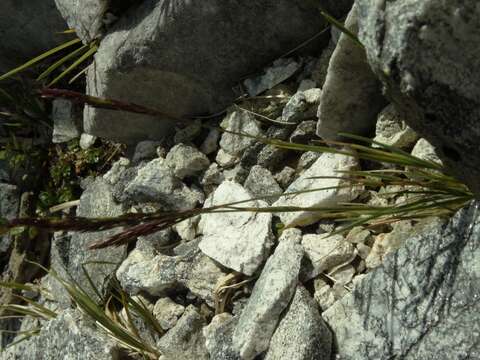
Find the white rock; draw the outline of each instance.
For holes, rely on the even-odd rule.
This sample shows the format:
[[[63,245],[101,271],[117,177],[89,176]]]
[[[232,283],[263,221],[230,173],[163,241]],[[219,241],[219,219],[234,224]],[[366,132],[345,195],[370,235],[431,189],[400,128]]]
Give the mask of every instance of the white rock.
[[[343,285],[341,286],[348,284],[352,279],[355,274],[356,270],[355,270],[354,266],[353,266],[349,264],[329,274],[331,277],[335,279],[335,283],[338,284]]]
[[[114,163],[112,164],[111,168],[108,172],[103,175],[103,177],[106,181],[112,185],[115,185],[121,178],[125,170],[129,167],[130,163],[130,160],[122,157]]]
[[[210,162],[206,155],[193,147],[181,143],[174,146],[166,156],[166,165],[173,169],[174,175],[181,179],[182,179],[188,176],[192,176],[208,168],[210,164]]]
[[[227,168],[231,167],[240,161],[240,158],[236,156],[231,155],[224,150],[223,149],[219,149],[216,156],[215,161],[223,168]]]
[[[302,278],[306,280],[314,278],[323,272],[328,271],[339,265],[346,263],[353,260],[355,253],[355,247],[344,239],[341,235],[337,235],[329,236],[329,234],[308,234],[303,236],[302,243],[309,263],[302,270]]]
[[[52,117],[54,128],[53,127],[52,142],[55,143],[60,143],[67,142],[71,140],[80,136],[80,132],[78,124],[80,122],[76,115],[74,105],[72,101],[64,99],[58,98],[52,101]]]
[[[262,132],[260,124],[251,113],[241,110],[235,110],[228,113],[224,120],[222,122],[220,126],[224,129],[232,132],[250,135],[253,136],[260,136]],[[241,156],[243,152],[255,142],[255,139],[248,137],[225,132],[222,135],[220,142],[220,147],[232,156]]]
[[[157,149],[160,145],[161,143],[157,141],[146,140],[140,142],[136,145],[134,154],[132,158],[132,163],[137,163],[143,160],[150,160],[156,157],[157,155]]]
[[[376,135],[374,139],[376,141],[391,146],[402,148],[410,147],[417,141],[418,137],[415,131],[408,126],[392,104],[390,104],[380,112],[377,119],[376,128]]]
[[[199,227],[204,235],[199,247],[205,254],[227,267],[250,276],[255,272],[268,256],[273,239],[271,229],[272,215],[268,213],[238,212],[232,213],[204,214],[201,218]],[[252,195],[240,185],[226,180],[216,190],[205,202],[206,207],[251,199]],[[252,201],[236,205],[240,207],[266,207],[267,203],[260,201]]]
[[[436,153],[435,149],[426,139],[422,138],[420,138],[415,145],[411,153],[412,155],[424,160],[427,160],[435,162],[439,164],[442,164],[442,162]]]
[[[352,157],[337,154],[323,153],[307,171],[306,171],[288,187],[285,193],[292,193],[329,187],[329,189],[314,191],[298,194],[294,194],[281,197],[273,206],[319,207],[335,205],[340,202],[348,202],[354,199],[359,193],[361,189],[357,187],[345,187],[336,189],[331,187],[340,187],[346,185],[347,181],[341,178],[314,178],[317,177],[342,177],[337,171],[346,171],[355,169],[358,165],[358,161]],[[299,226],[312,224],[319,219],[319,213],[310,211],[299,211],[297,212],[283,212],[278,215],[285,226]]]
[[[173,228],[178,235],[179,235],[181,239],[185,241],[189,241],[194,240],[197,236],[198,231],[197,230],[198,223],[200,219],[199,216],[197,216],[185,220],[173,226]]]
[[[176,303],[169,298],[165,297],[160,299],[154,304],[153,314],[158,321],[160,325],[163,329],[169,329],[175,326],[177,322],[179,317],[184,313],[185,307],[181,305]]]
[[[85,150],[91,147],[95,142],[97,138],[98,137],[89,134],[83,133],[82,133],[80,137],[80,141],[79,144],[82,149]]]

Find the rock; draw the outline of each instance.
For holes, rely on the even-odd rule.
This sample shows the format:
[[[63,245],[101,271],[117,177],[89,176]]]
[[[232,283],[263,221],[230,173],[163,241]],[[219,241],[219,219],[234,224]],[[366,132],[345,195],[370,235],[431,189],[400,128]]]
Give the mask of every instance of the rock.
[[[119,359],[121,351],[114,342],[105,334],[100,332],[89,319],[85,318],[80,311],[71,309],[61,313],[54,319],[49,321],[40,329],[39,333],[7,349],[1,356],[1,360],[32,359],[77,359],[80,355],[82,359],[91,360],[114,360]]]
[[[202,328],[206,325],[206,321],[198,312],[193,305],[191,305],[186,308],[184,313],[175,326],[166,333],[157,343],[157,347],[162,354],[161,360],[172,360],[176,359],[193,360],[208,360],[209,356],[205,344],[205,339],[202,332]]]
[[[202,130],[202,120],[196,120],[194,121],[189,121],[187,125],[177,130],[174,136],[174,144],[185,143],[190,143],[194,141],[200,134]]]
[[[474,80],[480,72],[480,61],[474,44],[480,42],[480,31],[475,20],[480,14],[476,1],[458,1],[440,2],[432,0],[423,2],[405,1],[389,3],[382,7],[377,7],[367,0],[358,1],[360,37],[365,46],[370,64],[373,70],[387,87],[387,93],[405,117],[407,123],[438,150],[440,158],[450,169],[478,195],[480,191],[479,177],[480,169],[478,161],[480,153],[478,146],[480,134],[477,122],[480,112],[479,86]]]
[[[347,241],[353,244],[357,244],[364,243],[368,240],[372,238],[371,232],[365,228],[363,227],[354,227],[354,228],[350,230],[346,237],[346,241]]]
[[[417,141],[411,153],[412,155],[424,160],[432,161],[439,164],[442,164],[442,162],[438,156],[436,150],[426,139],[422,138]]]
[[[338,357],[349,360],[402,358],[407,360],[437,358],[439,353],[444,359],[469,358],[477,358],[480,353],[480,347],[478,343],[479,319],[478,285],[480,278],[478,259],[480,252],[480,226],[478,208],[478,202],[460,211],[446,224],[440,221],[426,221],[424,227],[416,228],[402,248],[386,257],[383,265],[370,273],[357,284],[352,292],[322,314],[336,336]]]
[[[80,1],[76,0],[55,0],[58,9],[67,22],[69,27],[70,28],[75,29],[76,34],[81,38],[84,43],[89,43],[102,34],[103,20],[104,16],[109,4],[109,0],[84,0]]]
[[[396,109],[394,105],[390,104],[382,110],[378,116],[376,127],[376,135],[374,139],[376,141],[389,146],[393,146],[399,148],[411,148],[413,144],[417,141],[418,137],[414,130],[407,125],[406,124],[401,115]]]
[[[213,153],[217,151],[218,147],[218,143],[220,138],[220,131],[214,128],[209,131],[209,132],[207,136],[203,142],[200,147],[200,151],[205,154],[208,155]]]
[[[263,270],[253,289],[252,294],[245,308],[241,314],[233,335],[233,347],[240,355],[242,359],[249,360],[268,349],[269,343],[282,313],[288,305],[294,294],[297,284],[301,261],[303,257],[303,250],[300,245],[301,233],[298,229],[289,229],[284,231],[280,239],[279,244],[274,253],[267,261]]]
[[[287,188],[286,193],[291,193],[345,185],[347,181],[340,178],[317,178],[320,177],[340,177],[338,171],[346,171],[355,169],[358,165],[357,160],[352,157],[337,154],[323,153],[314,164]],[[283,196],[272,206],[287,206],[314,207],[331,206],[341,202],[348,202],[354,199],[359,193],[359,189],[354,187],[322,190]],[[313,223],[318,220],[318,216],[316,212],[306,211],[299,211],[297,212],[288,212],[280,213],[279,216],[285,226],[307,225]]]
[[[4,183],[0,183],[0,218],[8,219],[10,220],[17,217],[19,209],[20,201],[20,195],[16,186]],[[7,234],[0,237],[0,254],[7,252],[10,247],[13,240],[13,236]]]
[[[211,114],[222,110],[241,94],[232,90],[243,76],[257,70],[273,59],[278,58],[314,35],[325,25],[325,20],[302,1],[277,0],[257,0],[253,3],[226,3],[220,0],[209,0],[199,5],[184,1],[169,7],[170,2],[148,0],[143,2],[115,23],[103,39],[95,56],[95,65],[90,68],[87,75],[87,93],[90,95],[127,101],[158,109],[168,115],[158,118],[89,107],[86,108],[84,119],[87,132],[95,135],[128,142],[158,138],[164,135],[167,124],[162,120],[198,114]],[[193,27],[196,31],[184,31]]]
[[[174,175],[179,178],[182,179],[189,176],[192,176],[208,168],[210,164],[210,162],[206,155],[201,152],[194,147],[182,144],[178,144],[172,148],[166,157],[166,165],[173,169]]]
[[[265,201],[270,204],[276,201],[278,197],[283,191],[278,184],[269,170],[257,165],[253,166],[244,184],[245,188],[255,197],[261,197],[270,196],[263,199]],[[273,197],[273,195],[277,195],[278,196]]]
[[[235,110],[227,115],[227,116],[222,122],[220,126],[227,131],[255,136],[262,136],[262,131],[259,122],[248,112],[240,110]],[[239,156],[250,146],[255,142],[255,139],[248,137],[227,133],[223,133],[220,142],[220,147],[232,156]]]
[[[139,169],[137,175],[126,187],[124,191],[132,201],[141,202],[158,202],[170,209],[181,210],[185,210],[194,208],[200,200],[197,194],[189,188],[182,182],[178,178],[174,176],[173,171],[168,165],[167,161],[161,158],[156,158]]]
[[[317,121],[309,120],[311,121],[302,121],[296,128],[290,137],[289,141],[295,143],[308,144],[312,140],[316,138],[316,129]]]
[[[136,164],[142,161],[149,161],[157,157],[157,149],[162,143],[157,141],[151,141],[147,140],[139,142],[136,146],[134,154],[132,158],[132,163]]]
[[[335,285],[342,286],[344,286],[348,284],[353,278],[356,272],[355,267],[349,264],[348,264],[333,272],[328,273],[334,280],[335,278]]]
[[[95,141],[96,141],[97,137],[89,134],[83,133],[82,133],[80,137],[80,141],[79,144],[82,149],[85,150],[89,148],[94,145]]]
[[[235,182],[239,184],[243,184],[247,178],[249,174],[248,170],[245,169],[241,164],[237,164],[234,168],[226,170],[224,170],[223,175],[225,180]]]
[[[318,87],[315,81],[311,79],[303,79],[300,83],[298,87],[297,92],[303,92],[303,91],[311,89],[316,88]]]
[[[286,189],[293,181],[296,173],[294,169],[288,166],[285,166],[282,170],[274,175],[274,177],[278,184],[284,189]]]
[[[248,79],[244,81],[244,84],[247,89],[248,94],[251,96],[256,96],[266,91],[283,82],[289,78],[299,70],[301,66],[301,64],[292,59],[282,58],[275,61],[272,66],[266,69],[264,74],[253,79]]]
[[[257,164],[273,172],[280,170],[285,164],[285,161],[291,152],[288,150],[284,149],[271,145],[265,145],[262,149],[258,154],[257,159]]]
[[[124,175],[125,171],[129,168],[130,164],[130,160],[126,158],[122,157],[120,159],[113,163],[109,171],[103,175],[103,179],[111,185],[113,185],[117,184],[121,180]]]
[[[369,67],[364,50],[347,35],[342,34],[334,51],[329,64],[327,76],[322,92],[318,114],[319,120],[317,130],[317,136],[327,140],[334,140],[339,139],[338,132],[346,132],[361,135],[368,135],[369,131],[375,127],[376,116],[385,105],[385,101],[382,96],[380,83]],[[358,27],[358,13],[354,5],[344,25],[353,33],[357,33]]]
[[[176,325],[178,318],[185,312],[185,307],[176,303],[167,297],[158,299],[154,306],[153,314],[158,321],[161,327],[166,330],[170,329]]]
[[[199,246],[203,253],[227,267],[250,276],[255,273],[269,255],[269,251],[272,244],[273,238],[271,230],[272,214],[268,213],[240,212],[208,214],[202,214],[199,227],[203,237]],[[224,181],[217,189],[205,202],[206,207],[252,199],[252,195],[240,185],[233,182]],[[266,207],[267,203],[255,200],[236,205],[238,207]]]
[[[197,236],[197,232],[198,232],[197,228],[199,220],[199,216],[198,216],[184,220],[177,224],[173,226],[173,228],[178,235],[179,235],[181,239],[185,241],[189,241],[194,240]]]
[[[344,239],[341,235],[318,234],[307,234],[302,237],[302,242],[308,262],[305,262],[302,271],[302,280],[308,280],[314,278],[323,272],[327,272],[336,267],[343,264],[347,264],[353,260],[355,256],[355,247]]]
[[[79,137],[81,133],[79,124],[80,120],[76,115],[74,104],[69,100],[57,98],[52,101],[52,118],[54,126],[53,130],[52,139],[52,143],[63,143]]]
[[[145,236],[138,236],[135,248],[143,252],[149,252],[153,254],[158,254],[163,252],[165,248],[171,245],[174,240],[173,232],[172,228],[167,228],[167,229],[153,233],[149,235]]]
[[[327,47],[323,49],[323,50],[317,62],[313,71],[312,76],[313,79],[322,89],[324,86],[328,71],[329,63],[333,53],[337,45],[332,41],[330,41]]]
[[[233,333],[238,321],[238,317],[233,317],[227,313],[221,313],[223,314],[216,315],[208,326],[204,328],[203,333],[206,340],[206,345],[211,359],[226,360],[241,360],[241,358],[233,348],[232,339]]]
[[[126,256],[126,246],[123,245],[115,248],[109,248],[91,251],[86,250],[87,246],[93,241],[112,236],[118,232],[118,228],[99,232],[81,233],[73,233],[71,236],[70,244],[66,257],[68,261],[66,268],[71,277],[86,291],[93,297],[97,297],[90,284],[90,280],[102,294],[108,289],[108,282],[114,274],[115,270],[118,265]],[[124,213],[124,207],[113,200],[112,187],[101,178],[97,178],[83,193],[80,199],[80,203],[77,209],[77,216],[84,217],[111,217],[118,216]],[[83,270],[84,265],[89,274],[91,280],[88,279]]]
[[[223,174],[217,163],[212,163],[209,167],[205,172],[201,180],[201,184],[205,187],[211,186],[214,185],[220,185],[225,179]]]
[[[327,360],[331,358],[332,340],[332,335],[326,324],[320,315],[317,306],[306,289],[302,286],[298,286],[292,301],[286,310],[273,335],[270,342],[269,349],[266,354],[265,360],[280,360],[284,359],[299,360],[324,359]]]
[[[125,290],[131,294],[137,294],[141,292],[146,292],[153,296],[162,296],[167,290],[176,289],[183,286],[190,290],[192,294],[207,302],[210,306],[214,306],[214,291],[217,281],[225,275],[219,267],[207,257],[202,254],[198,248],[198,241],[188,243],[184,252],[175,256],[170,256],[161,254],[155,255],[149,252],[145,252],[136,249],[131,252],[125,261],[121,264],[116,273],[118,279]]]
[[[305,170],[306,170],[319,158],[321,154],[319,152],[309,151],[305,151],[300,157],[297,166],[297,172],[301,173]]]
[[[236,156],[231,155],[224,150],[220,148],[216,156],[215,161],[223,168],[228,168],[233,166],[241,160]]]
[[[337,300],[335,297],[333,289],[329,285],[325,284],[322,284],[318,289],[317,286],[316,279],[314,283],[315,285],[315,289],[314,298],[320,307],[323,313],[325,311],[333,305]]]
[[[0,73],[3,73],[23,64],[34,57],[48,50],[61,44],[65,39],[64,35],[58,35],[59,32],[64,31],[67,27],[61,15],[56,8],[54,0],[37,1],[35,2],[28,1],[20,2],[17,0],[6,0],[1,2],[0,9],[0,32],[2,35],[2,42],[0,46]]]
[[[411,235],[414,227],[411,221],[407,220],[392,224],[393,230],[388,233],[383,233],[376,236],[371,250],[368,256],[365,260],[367,268],[374,268],[381,265],[386,255],[393,252],[401,247],[407,238],[408,239]]]
[[[318,107],[320,103],[320,99],[322,94],[322,90],[318,88],[314,88],[300,92],[298,92],[290,99],[286,105],[283,110],[282,117],[282,121],[287,123],[298,122],[309,119],[316,118],[316,114]]]
[[[364,260],[367,258],[371,251],[372,250],[370,246],[360,243],[355,245],[358,251],[358,255]]]

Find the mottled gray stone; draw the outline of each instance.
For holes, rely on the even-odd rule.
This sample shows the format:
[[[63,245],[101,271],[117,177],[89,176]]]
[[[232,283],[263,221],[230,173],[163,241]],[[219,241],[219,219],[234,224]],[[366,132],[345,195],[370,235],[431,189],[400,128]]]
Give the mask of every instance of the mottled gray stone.
[[[186,360],[209,360],[208,352],[205,343],[205,339],[202,332],[202,328],[206,325],[205,319],[200,315],[194,306],[190,305],[186,309],[184,313],[175,326],[166,333],[157,343],[157,347],[162,354],[161,360],[175,360],[179,359]]]
[[[345,132],[362,135],[366,135],[374,128],[377,115],[385,105],[385,101],[382,96],[380,83],[369,67],[364,49],[359,46],[347,35],[342,34],[334,51],[330,61],[326,80],[322,92],[318,114],[319,120],[317,130],[317,135],[324,139],[332,140],[339,139],[338,132]],[[358,17],[355,5],[351,11],[345,23],[346,27],[355,34],[358,29]]]
[[[253,115],[245,111],[239,110],[231,111],[222,122],[220,126],[227,131],[255,136],[261,136],[262,134],[260,123],[255,119]],[[232,156],[239,156],[250,146],[255,142],[255,139],[248,137],[225,132],[222,136],[220,142],[220,147]]]
[[[326,324],[320,315],[317,305],[303,286],[299,285],[291,302],[280,321],[270,341],[269,349],[266,354],[265,360],[281,360],[285,359],[294,360],[330,360],[332,347],[332,335]]]
[[[437,153],[438,155],[436,148],[431,145],[426,139],[422,138],[420,138],[417,142],[412,150],[411,154],[414,156],[424,160],[432,161],[439,164],[442,164],[442,162],[438,156]]]
[[[359,37],[365,46],[371,67],[387,87],[387,93],[405,117],[405,121],[416,131],[438,149],[440,157],[444,163],[478,195],[480,194],[480,168],[479,164],[480,152],[478,145],[480,141],[480,86],[476,80],[480,73],[480,59],[477,45],[480,41],[480,28],[477,20],[480,15],[480,8],[475,0],[438,1],[434,0],[418,1],[413,0],[372,2],[368,0],[357,1],[359,12]]]
[[[192,176],[208,168],[210,164],[210,162],[206,155],[201,152],[197,149],[191,146],[180,143],[174,146],[166,156],[166,165],[173,169],[174,175],[181,179],[182,179],[188,176]]]
[[[295,169],[292,168],[288,166],[285,166],[282,170],[274,175],[274,177],[278,184],[284,189],[286,189],[292,182],[293,181],[296,174]]]
[[[120,359],[120,350],[116,345],[106,334],[99,332],[98,328],[95,328],[93,323],[87,319],[77,310],[66,310],[58,315],[55,319],[51,320],[44,325],[38,334],[8,349],[0,355],[0,359],[5,360],[20,360],[57,359],[74,360],[78,359],[93,360],[116,360]]]
[[[166,296],[165,298],[160,298],[155,304],[153,310],[153,314],[158,321],[163,330],[169,329],[175,326],[179,317],[184,313],[185,307],[181,305],[176,303]]]
[[[240,212],[231,212],[233,213],[202,214],[199,227],[203,237],[199,247],[208,256],[227,267],[250,276],[255,273],[269,255],[269,251],[273,241],[273,235],[271,231],[272,214],[268,213]],[[205,202],[205,207],[232,203],[251,199],[252,195],[239,184],[225,180]],[[235,205],[239,207],[267,207],[267,202],[254,200]]]
[[[309,119],[316,118],[316,114],[320,101],[322,90],[318,88],[315,88],[297,92],[288,102],[285,106],[282,113],[281,121],[290,123],[295,122],[299,122],[303,120]]]
[[[316,131],[317,121],[315,120],[309,120],[305,121],[300,122],[290,137],[290,142],[297,143],[307,144],[312,140],[316,138],[318,139],[316,135]]]
[[[2,0],[0,4],[0,34],[2,34],[2,41],[0,45],[0,73],[3,73],[26,62],[32,58],[66,41],[65,36],[57,33],[67,29],[67,25],[56,8],[54,0]]]
[[[263,199],[265,201],[270,204],[274,202],[278,199],[278,195],[282,194],[283,190],[282,190],[269,170],[255,164],[251,169],[249,174],[244,184],[245,188],[251,192],[254,197],[261,197],[270,196]],[[275,197],[272,195],[277,195]]]
[[[134,154],[132,158],[132,162],[135,163],[139,163],[140,161],[151,160],[156,157],[157,157],[157,149],[161,144],[161,142],[145,140],[138,143],[135,148]]]
[[[18,216],[19,207],[20,201],[20,195],[16,186],[4,183],[0,183],[0,218],[12,219]],[[9,248],[13,240],[12,236],[7,234],[0,237],[0,253],[6,252]]]
[[[208,326],[204,328],[203,333],[206,340],[206,345],[211,359],[226,360],[242,360],[238,353],[233,348],[232,338],[235,327],[238,322],[238,317],[233,317],[228,313],[222,313],[214,317]]]
[[[198,3],[182,0],[145,0],[115,24],[103,39],[95,57],[95,65],[89,69],[87,77],[87,92],[91,95],[129,101],[158,109],[172,116],[183,116],[195,114],[215,113],[227,106],[240,94],[233,89],[244,76],[257,70],[272,60],[281,56],[318,32],[325,24],[325,20],[301,0],[256,0],[250,3],[209,0]],[[165,133],[165,118],[156,118],[87,107],[84,118],[86,131],[95,135],[129,141],[148,138],[153,139]]]
[[[376,126],[376,135],[374,140],[383,144],[400,148],[411,148],[418,138],[418,136],[413,129],[409,127],[393,104],[390,104],[382,110],[378,116]]]
[[[69,100],[63,99],[55,99],[52,103],[52,118],[54,126],[53,130],[52,139],[52,143],[60,143],[67,142],[73,139],[80,137],[81,131],[81,122],[75,110],[74,103]]]
[[[479,298],[480,270],[479,262],[480,250],[480,228],[478,204],[474,204],[460,211],[447,223],[436,221],[427,221],[421,230],[413,232],[403,247],[386,257],[383,265],[367,275],[355,287],[352,293],[346,296],[323,314],[335,335],[338,347],[337,351],[341,359],[351,360],[390,359],[394,357],[408,360],[433,359],[474,359],[480,357],[480,347],[477,336],[480,332]]]
[[[289,303],[295,292],[297,284],[301,261],[303,257],[303,250],[300,245],[301,233],[299,229],[287,229],[283,233],[275,252],[267,261],[265,266],[253,289],[252,294],[245,308],[241,314],[233,336],[233,347],[240,355],[242,359],[249,360],[268,349],[269,343],[282,313]]]

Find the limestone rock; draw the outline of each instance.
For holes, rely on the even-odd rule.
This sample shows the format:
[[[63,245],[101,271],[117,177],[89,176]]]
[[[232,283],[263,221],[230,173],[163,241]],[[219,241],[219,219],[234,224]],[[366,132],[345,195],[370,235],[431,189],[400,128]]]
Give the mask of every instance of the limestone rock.
[[[309,119],[316,118],[316,114],[320,101],[322,93],[322,89],[317,88],[307,90],[298,92],[290,99],[286,105],[283,110],[282,117],[282,121],[290,123],[294,122],[298,122]]]
[[[195,148],[184,144],[178,144],[172,148],[166,157],[166,165],[172,168],[175,176],[181,179],[188,176],[192,176],[208,168],[210,164],[210,162],[206,155]]]
[[[179,317],[184,313],[185,307],[176,303],[166,296],[165,298],[161,298],[154,304],[153,314],[158,321],[160,325],[163,329],[169,329],[175,326]]]
[[[241,358],[233,348],[232,338],[235,327],[238,322],[238,317],[233,317],[227,313],[222,313],[214,317],[209,325],[205,327],[203,332],[206,339],[206,346],[209,352],[211,359],[234,360],[241,360]]]
[[[220,126],[225,130],[254,136],[260,136],[262,133],[260,123],[255,119],[253,115],[241,110],[235,110],[227,115],[227,116],[222,122]],[[228,133],[223,133],[220,142],[220,147],[232,156],[238,156],[256,141],[251,138],[239,135]]]
[[[16,186],[4,183],[0,183],[0,217],[7,219],[12,219],[18,216],[19,207],[20,203],[20,195]],[[0,254],[6,252],[9,248],[13,239],[11,235],[6,234],[0,237]]]
[[[259,197],[277,195],[281,194],[283,191],[278,184],[274,178],[270,171],[260,166],[257,165],[252,167],[248,176],[244,184],[245,188],[255,197]],[[273,197],[269,197],[264,199],[267,203],[271,204],[277,200],[278,196]]]
[[[413,129],[409,127],[393,104],[390,104],[382,110],[378,116],[376,127],[376,135],[374,140],[383,144],[400,148],[410,148],[418,140],[418,136]]]
[[[52,139],[52,143],[63,143],[79,137],[81,133],[79,124],[80,122],[75,111],[74,105],[71,101],[63,99],[55,99],[52,103],[52,118],[54,126],[53,130]]]

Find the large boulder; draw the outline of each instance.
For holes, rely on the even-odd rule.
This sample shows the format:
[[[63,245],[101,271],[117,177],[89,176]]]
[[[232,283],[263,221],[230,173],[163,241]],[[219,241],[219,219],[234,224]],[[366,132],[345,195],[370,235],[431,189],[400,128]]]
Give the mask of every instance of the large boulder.
[[[128,142],[149,138],[157,138],[165,134],[165,118],[220,111],[240,94],[232,89],[245,75],[258,70],[268,63],[294,48],[326,26],[325,21],[314,8],[299,0],[258,0],[246,2],[238,1],[209,0],[198,2],[180,0],[145,0],[116,23],[103,39],[87,76],[87,88],[90,95],[124,100],[156,108],[169,115],[162,119],[87,107],[84,114],[86,133]]]
[[[0,73],[3,73],[54,47],[67,40],[64,35],[58,33],[67,29],[67,25],[56,8],[54,0],[2,0],[0,3],[0,33],[2,37],[0,44]]]
[[[403,111],[406,122],[436,147],[441,158],[476,194],[480,196],[480,168],[479,164],[480,154],[480,84],[476,80],[480,74],[480,29],[478,22],[480,7],[475,0],[424,0],[380,1],[358,0],[359,22],[359,36],[366,48],[368,59],[372,68],[385,84],[389,95],[399,110]]]

